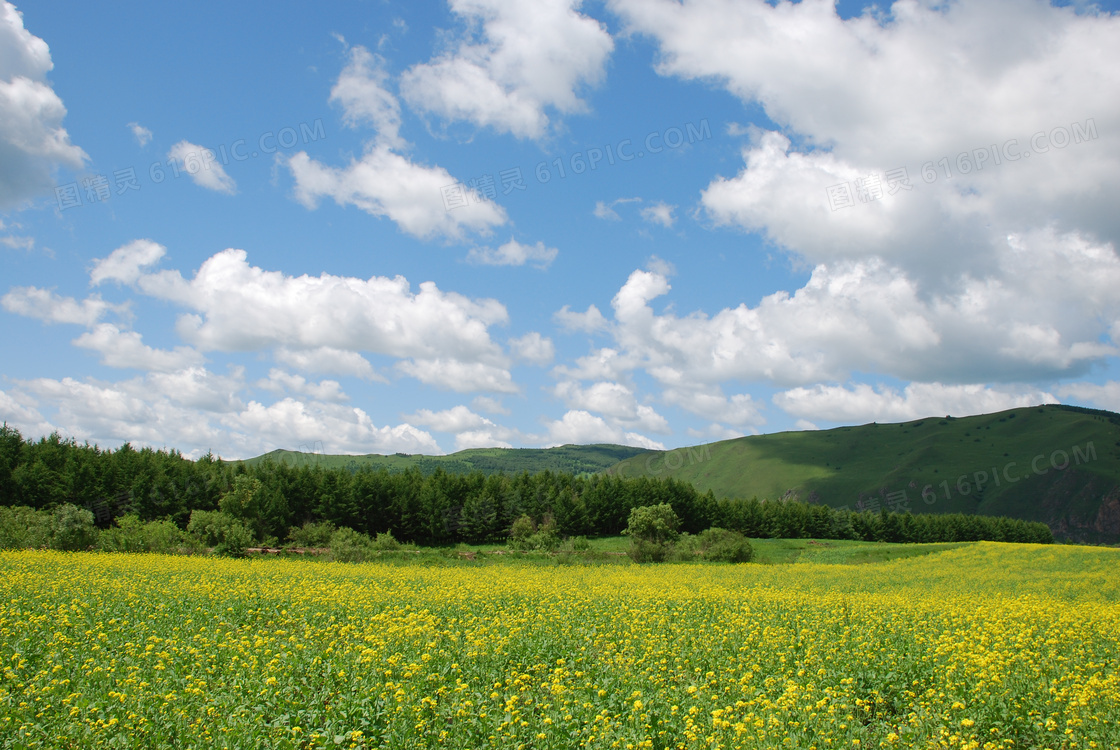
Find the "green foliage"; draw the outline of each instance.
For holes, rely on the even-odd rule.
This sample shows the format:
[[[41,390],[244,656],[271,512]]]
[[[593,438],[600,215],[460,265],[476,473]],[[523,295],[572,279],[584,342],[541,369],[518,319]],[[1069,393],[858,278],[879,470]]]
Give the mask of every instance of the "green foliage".
[[[51,546],[56,549],[67,551],[77,551],[90,549],[96,542],[98,533],[94,523],[93,514],[88,510],[66,503],[55,508],[52,515],[52,527]]]
[[[530,516],[526,515],[522,515],[514,521],[509,534],[507,543],[510,549],[519,550],[527,550],[532,548],[529,541],[536,530],[536,525]]]
[[[213,548],[215,554],[234,557],[244,556],[248,547],[252,546],[253,540],[252,534],[239,519],[220,511],[196,511],[191,516],[187,531],[204,546]]]
[[[673,544],[679,536],[680,520],[671,505],[665,503],[656,505],[638,507],[631,510],[627,529],[623,533],[630,536],[634,539],[659,545]]]
[[[383,532],[377,534],[370,544],[371,549],[378,551],[396,551],[402,548],[401,543],[396,540],[391,532]]]
[[[39,511],[26,506],[17,506],[13,507],[0,507],[0,549],[46,548],[51,546],[52,528],[52,514],[46,511]]]
[[[632,538],[627,554],[634,562],[643,563],[663,562],[673,558],[675,551],[674,543],[651,541],[639,538]]]
[[[144,523],[136,514],[128,514],[117,519],[114,526],[100,532],[97,544],[98,549],[109,552],[138,552],[173,553],[183,550],[192,551],[202,548],[200,544],[168,520],[161,520]]]
[[[314,522],[308,521],[301,527],[293,527],[289,530],[288,539],[290,546],[301,548],[324,548],[330,545],[331,538],[336,530],[335,525],[329,521]]]
[[[701,533],[697,538],[697,546],[701,559],[712,562],[743,563],[752,561],[754,552],[749,540],[739,532],[713,527]]]
[[[360,562],[372,559],[373,555],[372,541],[370,537],[347,527],[341,527],[335,531],[330,540],[330,556],[332,560],[343,562]]]

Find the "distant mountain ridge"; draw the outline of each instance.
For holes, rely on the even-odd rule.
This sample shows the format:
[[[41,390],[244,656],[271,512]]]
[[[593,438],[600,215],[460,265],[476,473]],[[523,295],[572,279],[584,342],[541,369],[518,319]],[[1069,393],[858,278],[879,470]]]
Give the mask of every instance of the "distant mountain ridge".
[[[468,473],[481,470],[484,474],[550,471],[576,474],[597,473],[624,460],[645,452],[642,448],[605,444],[567,445],[544,449],[517,449],[493,448],[471,449],[440,456],[398,454],[333,455],[282,450],[276,450],[245,461],[248,465],[268,460],[296,465],[320,465],[326,468],[346,468],[352,470],[360,468],[387,469],[391,471],[402,471],[415,467],[427,476],[439,468],[452,473]]]
[[[645,451],[620,462],[606,471],[627,476],[671,477],[691,482],[700,492],[712,490],[717,497],[756,497],[769,500],[792,499],[855,510],[909,509],[916,513],[975,513],[1044,522],[1061,538],[1094,543],[1120,543],[1120,413],[1065,405],[1045,405],[961,418],[935,417],[894,424],[872,424],[815,431],[777,433],[752,436],[663,452]]]
[[[901,423],[841,427],[828,430],[774,433],[661,451],[606,444],[561,446],[547,449],[472,449],[442,456],[404,455],[337,456],[278,450],[246,461],[252,463],[266,460],[355,470],[365,466],[399,472],[415,466],[427,475],[439,468],[450,472],[517,473],[549,470],[579,474],[601,472],[631,476],[670,477],[691,482],[701,493],[711,489],[717,497],[755,497],[768,500],[794,499],[854,510],[909,509],[915,513],[977,513],[1045,522],[1059,538],[1095,543],[1120,543],[1120,413],[1065,405],[1045,405],[968,417],[933,417]]]

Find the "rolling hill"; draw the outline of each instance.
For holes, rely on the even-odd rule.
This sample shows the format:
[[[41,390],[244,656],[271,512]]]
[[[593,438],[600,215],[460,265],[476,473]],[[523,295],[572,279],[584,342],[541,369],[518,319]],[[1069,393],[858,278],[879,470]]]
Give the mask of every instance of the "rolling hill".
[[[244,463],[253,464],[268,460],[296,465],[320,465],[326,468],[343,468],[353,470],[369,467],[375,469],[385,468],[391,471],[402,471],[415,467],[427,476],[439,468],[451,473],[467,473],[478,470],[487,474],[503,472],[508,473],[550,471],[578,474],[599,472],[621,461],[646,452],[642,449],[624,446],[599,444],[595,445],[568,445],[545,449],[511,449],[495,448],[471,449],[441,456],[397,454],[333,455],[276,450],[248,460]]]
[[[789,432],[745,437],[666,452],[644,451],[609,468],[608,473],[630,476],[671,477],[691,482],[699,491],[712,490],[717,497],[757,497],[761,499],[791,499],[853,509],[908,508],[916,513],[977,513],[1046,522],[1058,537],[1094,543],[1120,543],[1120,414],[1077,407],[1049,405],[963,418],[936,417],[895,424],[872,424],[817,431]]]

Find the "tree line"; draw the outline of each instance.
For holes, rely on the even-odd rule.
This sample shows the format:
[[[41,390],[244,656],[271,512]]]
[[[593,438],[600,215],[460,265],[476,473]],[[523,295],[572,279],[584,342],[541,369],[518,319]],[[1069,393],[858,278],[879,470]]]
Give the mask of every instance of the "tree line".
[[[122,517],[129,523],[158,522],[185,529],[211,529],[240,523],[256,545],[276,546],[298,539],[301,527],[323,523],[372,536],[389,531],[397,540],[425,545],[506,541],[515,521],[525,515],[540,524],[550,521],[562,537],[622,534],[633,508],[669,504],[680,520],[680,530],[694,535],[712,527],[737,531],[749,537],[817,538],[899,542],[974,541],[1053,542],[1051,531],[1043,524],[1014,519],[964,515],[851,512],[822,505],[749,499],[716,499],[712,492],[700,493],[689,483],[671,479],[573,474],[549,471],[516,474],[450,473],[439,468],[427,475],[415,468],[393,473],[385,469],[327,468],[312,460],[298,463],[263,462],[252,464],[223,461],[210,455],[192,461],[173,450],[133,449],[128,443],[113,451],[53,435],[33,441],[6,425],[0,428],[0,505],[53,513],[65,505],[85,510],[100,530],[119,529]]]

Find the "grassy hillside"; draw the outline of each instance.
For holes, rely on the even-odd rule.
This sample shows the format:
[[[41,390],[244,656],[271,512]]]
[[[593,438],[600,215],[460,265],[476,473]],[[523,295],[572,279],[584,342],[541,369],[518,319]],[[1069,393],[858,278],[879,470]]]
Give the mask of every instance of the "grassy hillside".
[[[400,454],[387,455],[371,454],[355,456],[345,455],[329,455],[282,450],[273,451],[245,462],[253,464],[268,460],[296,465],[321,465],[326,468],[348,468],[353,470],[366,467],[400,472],[416,466],[427,476],[438,468],[455,473],[467,473],[478,470],[488,474],[503,472],[508,473],[551,471],[577,474],[598,472],[623,460],[645,452],[641,449],[615,445],[566,445],[547,449],[513,449],[491,448],[466,450],[443,456],[432,456]]]
[[[790,432],[748,437],[668,452],[643,452],[607,470],[627,476],[668,476],[689,481],[700,491],[712,490],[719,497],[791,498],[854,509],[907,506],[914,512],[958,512],[1008,516],[1046,522],[1059,536],[1088,541],[1120,542],[1120,414],[1064,406],[1042,406],[965,418],[937,417],[898,424],[876,424],[806,432]]]

